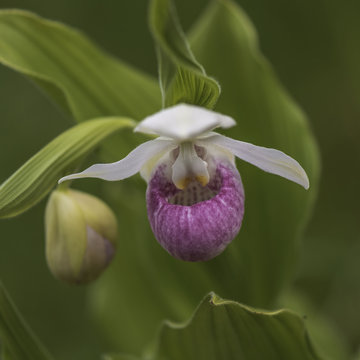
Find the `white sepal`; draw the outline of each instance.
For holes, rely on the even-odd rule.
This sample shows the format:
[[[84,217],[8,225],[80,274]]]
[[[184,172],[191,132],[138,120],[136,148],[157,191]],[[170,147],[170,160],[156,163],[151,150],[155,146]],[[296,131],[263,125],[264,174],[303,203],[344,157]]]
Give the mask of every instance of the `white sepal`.
[[[218,134],[203,140],[203,143],[208,142],[228,150],[237,157],[258,167],[264,171],[278,175],[301,185],[307,190],[309,187],[309,180],[307,174],[298,162],[289,156],[279,150],[257,146],[250,143],[235,140]]]
[[[169,108],[167,108],[146,118],[138,124],[134,131],[150,134],[154,134],[171,138],[180,141],[190,140],[217,127],[228,128],[236,124],[234,120],[231,117],[196,106],[187,104],[180,104]]]
[[[135,174],[152,158],[158,154],[166,150],[170,150],[176,147],[171,140],[166,140],[158,138],[158,139],[148,141],[138,146],[124,158],[118,162],[103,164],[96,164],[91,166],[82,172],[66,176],[60,179],[59,183],[68,180],[83,178],[98,178],[110,181],[118,181],[129,177]]]

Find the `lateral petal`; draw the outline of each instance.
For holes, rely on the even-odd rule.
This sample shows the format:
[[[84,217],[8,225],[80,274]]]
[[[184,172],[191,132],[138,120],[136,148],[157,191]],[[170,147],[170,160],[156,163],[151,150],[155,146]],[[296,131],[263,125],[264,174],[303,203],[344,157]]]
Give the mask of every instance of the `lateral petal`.
[[[229,138],[222,135],[217,134],[202,141],[204,142],[208,142],[228,150],[237,157],[258,167],[264,171],[278,175],[301,185],[307,190],[309,187],[309,180],[305,171],[297,161],[279,150],[254,145],[250,143],[240,141]]]
[[[101,164],[96,164],[79,173],[69,175],[62,178],[58,181],[60,183],[67,180],[82,178],[98,178],[110,181],[118,181],[129,177],[139,172],[146,162],[159,153],[169,149],[169,151],[176,146],[171,140],[166,140],[159,138],[157,139],[148,141],[138,146],[125,157],[121,160],[113,163]]]

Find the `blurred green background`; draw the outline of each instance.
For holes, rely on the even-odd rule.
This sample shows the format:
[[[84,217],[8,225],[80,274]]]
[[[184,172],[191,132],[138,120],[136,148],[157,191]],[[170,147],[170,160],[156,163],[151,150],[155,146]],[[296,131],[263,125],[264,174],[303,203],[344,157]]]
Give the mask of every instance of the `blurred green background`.
[[[249,15],[258,31],[261,49],[274,68],[280,80],[307,114],[320,147],[322,159],[322,174],[318,199],[311,222],[307,229],[294,286],[314,307],[316,313],[328,316],[347,341],[352,352],[357,351],[360,343],[360,193],[357,187],[360,182],[360,154],[357,137],[360,133],[360,21],[360,2],[355,0],[307,0],[297,1],[273,0],[237,1]],[[44,256],[44,242],[43,223],[44,202],[17,218],[0,222],[0,277],[27,320],[48,348],[60,358],[71,359],[98,359],[98,352],[110,350],[87,314],[86,287],[77,288],[64,285],[54,280],[47,269]],[[0,8],[21,8],[30,10],[50,19],[58,20],[82,30],[105,50],[135,66],[156,76],[156,60],[152,40],[147,28],[147,1],[71,0],[54,1],[44,0],[0,0]],[[64,115],[24,77],[0,66],[0,181],[4,180],[33,154],[60,132],[72,125],[72,121]],[[181,0],[177,2],[180,18],[185,30],[189,28],[208,1]],[[97,191],[95,181],[88,190]]]

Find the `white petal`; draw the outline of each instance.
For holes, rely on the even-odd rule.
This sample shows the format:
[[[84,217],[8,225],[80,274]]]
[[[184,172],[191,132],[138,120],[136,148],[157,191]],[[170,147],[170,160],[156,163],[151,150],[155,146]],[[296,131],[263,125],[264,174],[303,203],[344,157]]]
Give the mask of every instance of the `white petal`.
[[[181,141],[190,140],[217,127],[228,128],[235,125],[235,121],[231,117],[214,112],[201,107],[187,104],[180,104],[163,110],[148,117],[141,121],[135,129],[136,132],[141,132],[150,134],[154,134],[167,137]]]
[[[121,180],[129,177],[139,172],[146,162],[159,153],[169,149],[169,151],[176,146],[172,141],[161,139],[154,139],[146,142],[138,146],[124,158],[117,162],[105,164],[96,164],[91,166],[82,172],[66,176],[60,179],[59,183],[68,180],[82,178],[98,178],[111,181]]]
[[[301,185],[307,190],[309,187],[309,182],[307,174],[298,162],[289,156],[279,150],[257,146],[250,143],[239,141],[218,134],[204,140],[204,142],[208,142],[226,149],[233,153],[237,157],[258,167],[264,171],[278,175]]]
[[[190,142],[187,142],[180,145],[179,154],[177,158],[172,167],[172,180],[176,187],[180,189],[185,189],[188,184],[193,181],[197,181],[204,187],[209,181],[209,174],[207,168],[207,163],[200,158],[195,151],[194,144]]]

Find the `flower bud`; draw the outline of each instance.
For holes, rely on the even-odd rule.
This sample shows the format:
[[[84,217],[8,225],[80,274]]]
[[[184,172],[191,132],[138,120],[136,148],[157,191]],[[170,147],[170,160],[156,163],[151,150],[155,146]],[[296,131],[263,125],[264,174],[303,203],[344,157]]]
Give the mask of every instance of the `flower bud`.
[[[117,222],[112,210],[101,200],[93,196],[82,192],[69,189],[53,191],[48,201],[45,214],[46,248],[46,257],[49,268],[55,277],[66,282],[76,284],[86,283],[95,279],[108,266],[115,252],[115,242],[117,235]]]

